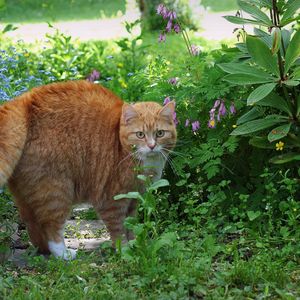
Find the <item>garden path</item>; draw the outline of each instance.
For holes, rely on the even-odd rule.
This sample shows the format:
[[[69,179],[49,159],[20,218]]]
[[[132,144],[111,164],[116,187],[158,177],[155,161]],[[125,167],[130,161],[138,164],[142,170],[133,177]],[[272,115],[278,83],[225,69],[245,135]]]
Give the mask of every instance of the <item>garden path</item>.
[[[15,25],[19,28],[5,34],[15,40],[23,40],[31,43],[37,40],[47,40],[46,33],[53,33],[57,29],[65,34],[70,35],[74,38],[78,38],[83,41],[90,40],[103,40],[118,39],[127,36],[128,34],[125,29],[124,22],[131,22],[139,18],[139,12],[135,9],[131,9],[124,15],[116,18],[93,20],[78,21],[53,23],[53,28],[50,28],[47,23],[23,24],[19,25]],[[233,39],[233,31],[237,26],[226,21],[223,17],[225,15],[234,15],[236,12],[211,13],[213,12],[202,11],[200,14],[200,23],[202,28],[195,35],[211,40]],[[0,24],[0,31],[4,28],[5,24]]]
[[[110,240],[109,235],[105,227],[104,223],[100,220],[87,220],[77,219],[76,216],[81,213],[88,212],[91,206],[83,204],[78,207],[74,208],[73,213],[73,218],[67,221],[65,228],[65,243],[68,248],[84,250],[85,251],[92,251],[97,249],[104,242]],[[26,267],[28,262],[28,256],[32,255],[28,251],[29,244],[25,244],[21,241],[20,236],[20,229],[18,224],[12,224],[16,231],[12,237],[13,241],[13,249],[11,254],[7,259],[19,267]]]

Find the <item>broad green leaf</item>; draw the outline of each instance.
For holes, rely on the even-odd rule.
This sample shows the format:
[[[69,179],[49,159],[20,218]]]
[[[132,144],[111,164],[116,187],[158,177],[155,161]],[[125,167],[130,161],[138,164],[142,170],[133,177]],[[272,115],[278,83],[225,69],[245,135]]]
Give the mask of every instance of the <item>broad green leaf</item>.
[[[279,70],[276,57],[272,55],[271,51],[268,47],[260,38],[248,35],[246,41],[247,47],[250,54],[254,62],[266,69],[270,72],[275,74],[279,77],[280,77]]]
[[[300,21],[300,15],[297,16],[292,18],[290,18],[286,20],[281,22],[280,25],[281,27],[282,25],[282,27],[287,25],[288,24],[293,23],[291,22],[296,22],[297,20],[297,23],[299,19]]]
[[[296,160],[299,161],[300,159],[300,154],[298,153],[289,153],[280,155],[274,157],[269,160],[270,163],[279,164],[281,164],[289,162]]]
[[[264,113],[265,109],[264,109],[260,107],[254,106],[252,109],[240,117],[237,121],[237,125],[240,125],[244,123],[255,119],[262,116]]]
[[[274,145],[269,142],[266,137],[253,137],[249,140],[249,144],[255,147],[263,149],[273,149],[274,147]]]
[[[272,38],[270,34],[260,29],[255,27],[254,29],[254,33],[255,35],[260,37],[267,45],[270,49],[272,46]]]
[[[291,125],[291,123],[289,123],[277,127],[271,130],[269,134],[268,135],[268,140],[271,142],[278,140],[284,137],[289,133]]]
[[[271,93],[275,87],[276,85],[276,83],[269,83],[260,86],[253,91],[248,97],[247,101],[247,105],[252,105],[257,102],[261,100]]]
[[[224,80],[232,83],[238,85],[256,84],[265,83],[269,83],[275,80],[271,79],[254,75],[246,74],[230,74],[223,77]]]
[[[126,194],[121,194],[114,196],[114,200],[118,200],[126,198],[129,199],[140,199],[143,197],[139,194],[141,193],[135,192],[130,192]]]
[[[273,92],[272,92],[263,99],[256,103],[256,105],[263,106],[272,107],[287,113],[290,116],[292,116],[292,113],[290,108],[287,102],[281,97],[277,94]]]
[[[244,135],[259,131],[270,127],[275,125],[279,123],[285,121],[279,118],[271,118],[269,119],[261,119],[250,121],[241,125],[239,125],[232,133],[231,131],[231,135]]]
[[[268,8],[272,8],[272,0],[249,0],[259,6],[267,7]]]
[[[156,190],[161,187],[164,187],[169,185],[169,182],[165,179],[161,179],[159,180],[154,182],[149,188],[149,190]]]
[[[300,95],[299,93],[297,99],[296,104],[297,102],[296,116],[299,117],[300,113]]]
[[[300,80],[300,67],[297,67],[297,69],[296,67],[291,75],[291,78],[294,80]]]
[[[272,26],[272,22],[268,16],[255,5],[253,5],[247,2],[242,0],[237,0],[238,4],[241,8],[241,9],[249,14],[254,18],[259,21],[268,26]]]
[[[225,19],[230,22],[236,24],[252,24],[266,26],[264,23],[254,20],[248,19],[232,16],[224,16]]]
[[[248,50],[245,43],[236,43],[235,45],[240,51],[244,53],[248,53]]]
[[[282,82],[284,84],[288,86],[298,86],[300,83],[300,81],[294,80],[286,80]]]
[[[286,29],[282,29],[281,32],[282,40],[284,48],[285,49],[287,49],[289,45],[291,38],[292,33],[291,31]]]
[[[292,17],[297,11],[300,7],[300,1],[298,0],[289,0],[285,5],[286,10],[285,11],[281,19],[281,23],[283,23]]]
[[[272,40],[272,45],[271,52],[273,55],[277,53],[280,48],[281,44],[281,32],[280,28],[276,27],[275,26],[272,30],[271,34]]]
[[[253,212],[255,211],[247,211],[247,215],[250,221],[252,221],[259,217],[261,214],[261,213],[262,212],[258,211]]]
[[[263,78],[264,80],[266,77],[272,80],[276,78],[272,78],[271,75],[264,71],[255,67],[251,66],[247,64],[237,63],[223,63],[217,65],[224,71],[231,74],[248,74]]]
[[[300,29],[298,29],[294,35],[287,49],[285,59],[285,74],[288,72],[291,66],[299,56],[300,54]]]

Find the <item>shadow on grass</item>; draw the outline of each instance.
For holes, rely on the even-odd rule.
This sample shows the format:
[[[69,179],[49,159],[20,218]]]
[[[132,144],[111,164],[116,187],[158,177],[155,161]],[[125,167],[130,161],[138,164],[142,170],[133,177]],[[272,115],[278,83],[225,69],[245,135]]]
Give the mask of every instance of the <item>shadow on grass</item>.
[[[46,0],[42,1],[38,0],[28,0],[24,1],[14,0],[6,1],[5,6],[0,11],[0,22],[7,23],[16,23],[20,22],[24,23],[43,22],[66,21],[84,20],[85,19],[89,20],[115,16],[120,12],[124,14],[125,12],[125,8],[126,0],[116,0],[112,1],[106,0],[67,0],[63,1],[59,0]]]

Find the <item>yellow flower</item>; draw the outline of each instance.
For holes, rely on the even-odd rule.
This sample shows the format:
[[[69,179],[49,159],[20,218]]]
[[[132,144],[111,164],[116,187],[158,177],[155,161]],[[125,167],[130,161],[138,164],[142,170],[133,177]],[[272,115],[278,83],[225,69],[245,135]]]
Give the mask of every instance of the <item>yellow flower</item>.
[[[233,127],[231,128],[237,128],[237,125],[235,124],[231,126]]]
[[[27,52],[23,54],[25,55],[23,56],[28,57],[29,55],[29,53]]]
[[[123,68],[124,64],[123,66],[123,63],[119,63],[118,62],[117,67],[122,68]]]
[[[284,143],[282,141],[278,141],[280,142],[276,143],[276,150],[278,151],[282,151],[284,146]]]

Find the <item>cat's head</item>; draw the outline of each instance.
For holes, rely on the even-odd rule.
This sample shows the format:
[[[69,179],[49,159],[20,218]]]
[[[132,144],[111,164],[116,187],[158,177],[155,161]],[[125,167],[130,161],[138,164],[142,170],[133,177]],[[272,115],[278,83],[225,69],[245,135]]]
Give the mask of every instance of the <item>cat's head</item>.
[[[127,151],[134,150],[142,160],[145,157],[161,153],[168,155],[170,150],[175,146],[176,140],[176,128],[173,119],[175,108],[175,102],[170,102],[163,107],[157,103],[153,102],[142,102],[134,104],[123,104],[120,129],[120,139],[123,146]]]

